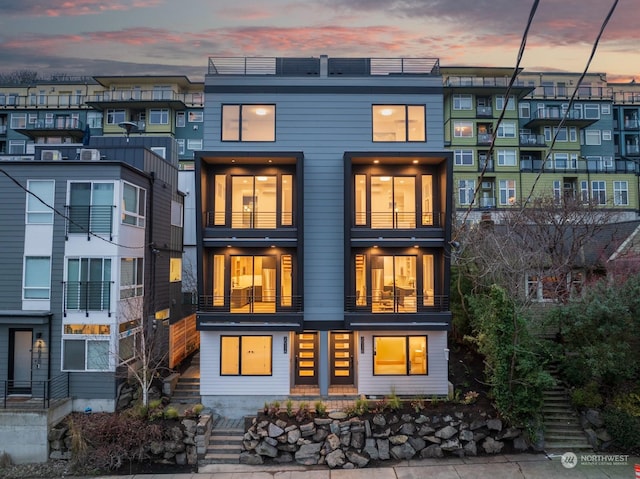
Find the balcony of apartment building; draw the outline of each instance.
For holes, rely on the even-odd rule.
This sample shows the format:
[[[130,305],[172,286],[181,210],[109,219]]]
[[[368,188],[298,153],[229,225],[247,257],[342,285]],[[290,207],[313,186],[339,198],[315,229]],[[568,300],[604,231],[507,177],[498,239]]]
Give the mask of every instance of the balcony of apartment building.
[[[555,83],[550,82],[547,84],[544,83],[532,89],[529,98],[534,99],[559,100],[567,101],[574,95],[575,87],[571,82],[568,84],[559,82]],[[613,100],[613,92],[611,87],[603,86],[580,85],[575,94],[575,100]]]
[[[630,109],[625,108],[622,112],[623,117],[623,121],[622,125],[624,130],[639,130],[640,128],[639,112],[638,108]]]
[[[616,158],[604,156],[573,156],[554,153],[548,156],[542,153],[536,152],[532,152],[529,154],[521,154],[520,159],[520,171],[531,173],[567,173],[571,174],[586,173],[601,173],[610,174],[633,173],[637,172],[637,166],[635,161],[623,158]]]
[[[625,104],[636,105],[640,105],[640,91],[617,91],[613,93],[613,101],[615,105],[621,105]]]
[[[64,91],[59,87],[53,86],[44,90],[34,91],[24,94],[6,94],[0,93],[0,109],[8,110],[29,109],[43,109],[47,110],[58,109],[62,110],[77,109],[86,109],[89,107],[84,103],[88,96],[84,93],[68,91]]]
[[[528,133],[519,133],[519,143],[521,147],[546,147],[546,143],[544,135],[540,134]]]
[[[570,110],[566,111],[559,105],[555,106],[547,106],[539,108],[532,112],[530,120],[523,126],[528,129],[536,129],[542,126],[556,126],[563,122],[564,126],[575,126],[580,128],[584,128],[591,125],[596,122],[600,118],[585,118],[583,113],[579,110]]]
[[[212,273],[203,279],[198,301],[198,318],[203,329],[233,324],[262,328],[267,327],[285,330],[302,330],[302,283],[301,279],[302,256],[302,153],[269,154],[217,152],[205,152],[196,163],[196,178],[203,178],[201,191],[203,208],[198,216],[203,269]]]
[[[478,123],[476,129],[477,145],[489,145],[492,143],[493,131],[493,123]]]
[[[204,92],[185,92],[177,90],[173,88],[155,88],[151,89],[131,88],[126,88],[118,88],[111,90],[107,90],[89,95],[86,100],[87,105],[98,110],[117,109],[123,108],[132,109],[167,108],[174,110],[183,110],[188,108],[203,107],[204,103]]]
[[[493,155],[486,151],[478,151],[478,172],[495,172],[495,165]]]
[[[33,139],[44,138],[69,138],[74,142],[81,143],[85,133],[85,123],[78,118],[68,114],[49,114],[44,118],[36,118],[25,122],[19,127],[13,130]]]
[[[492,97],[490,96],[482,96],[476,95],[476,118],[493,118]]]

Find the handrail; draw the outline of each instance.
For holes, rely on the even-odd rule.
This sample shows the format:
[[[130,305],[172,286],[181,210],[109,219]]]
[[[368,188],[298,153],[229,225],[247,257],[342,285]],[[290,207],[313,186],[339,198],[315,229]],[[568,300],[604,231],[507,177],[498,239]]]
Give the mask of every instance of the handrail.
[[[2,380],[2,409],[6,409],[11,406],[8,402],[8,397],[14,394],[14,390],[27,391],[32,398],[38,400],[33,404],[40,405],[45,409],[49,408],[52,399],[61,399],[69,397],[70,384],[69,373],[63,373],[47,380],[31,380],[27,381],[21,380]],[[25,403],[20,401],[20,407],[24,407]]]

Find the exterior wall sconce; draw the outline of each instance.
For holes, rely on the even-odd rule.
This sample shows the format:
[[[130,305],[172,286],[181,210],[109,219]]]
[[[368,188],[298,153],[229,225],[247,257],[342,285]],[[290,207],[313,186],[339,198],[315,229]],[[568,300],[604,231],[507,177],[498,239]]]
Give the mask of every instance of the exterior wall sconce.
[[[364,336],[360,336],[360,350],[361,354],[364,354],[365,350],[365,340]]]
[[[288,350],[288,337],[285,336],[283,339],[283,353],[286,354],[287,354]]]
[[[447,348],[444,349],[445,360],[448,361],[449,361],[449,354],[450,350]]]
[[[36,368],[39,369],[41,365],[42,353],[43,348],[45,344],[43,339],[42,338],[42,332],[41,334],[40,332],[36,334],[36,343],[35,343],[37,358],[35,364]]]

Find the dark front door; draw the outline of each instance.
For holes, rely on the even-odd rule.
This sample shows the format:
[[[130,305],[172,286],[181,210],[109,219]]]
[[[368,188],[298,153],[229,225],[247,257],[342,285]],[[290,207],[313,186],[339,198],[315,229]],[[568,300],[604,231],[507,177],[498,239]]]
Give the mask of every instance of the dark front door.
[[[296,334],[294,339],[295,383],[297,385],[317,385],[318,367],[318,333],[304,333]]]
[[[8,372],[9,386],[9,392],[12,394],[31,394],[31,373],[32,351],[32,339],[33,335],[31,330],[10,330],[9,341],[9,368]]]
[[[331,385],[354,385],[354,334],[351,332],[345,332],[343,333],[330,333],[330,352],[331,374]]]

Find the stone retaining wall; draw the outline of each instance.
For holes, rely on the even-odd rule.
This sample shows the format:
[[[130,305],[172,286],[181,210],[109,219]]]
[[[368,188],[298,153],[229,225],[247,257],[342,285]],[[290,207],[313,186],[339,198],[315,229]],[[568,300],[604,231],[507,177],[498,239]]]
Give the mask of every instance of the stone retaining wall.
[[[149,461],[170,464],[185,465],[197,464],[198,456],[205,453],[211,433],[212,425],[212,416],[208,414],[201,414],[197,420],[186,418],[180,420],[180,426],[173,426],[164,434],[169,438],[163,441],[154,442],[148,445],[147,450],[150,457]],[[71,445],[72,441],[68,428],[63,423],[50,430],[48,435],[49,449],[49,458],[55,460],[68,460],[72,459]]]
[[[454,455],[459,457],[506,452],[521,452],[529,450],[531,446],[519,428],[505,428],[502,421],[482,414],[471,418],[467,413],[458,411],[444,414],[377,414],[359,418],[349,418],[343,413],[330,413],[329,417],[311,418],[296,424],[285,415],[274,417],[258,416],[245,434],[240,462],[245,464],[282,463],[294,462],[304,465],[325,464],[329,467],[349,469],[366,467],[371,461],[399,460],[415,458],[437,458]]]

